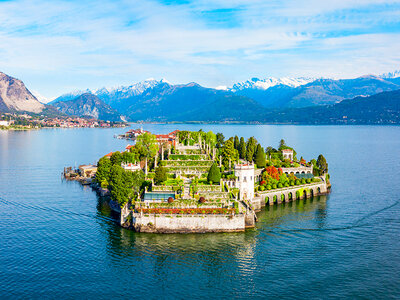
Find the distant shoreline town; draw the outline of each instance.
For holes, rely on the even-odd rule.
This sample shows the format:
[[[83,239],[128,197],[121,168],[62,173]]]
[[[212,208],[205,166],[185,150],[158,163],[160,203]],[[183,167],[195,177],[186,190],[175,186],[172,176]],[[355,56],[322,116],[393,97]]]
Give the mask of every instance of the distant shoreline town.
[[[121,127],[125,127],[127,123],[119,122],[114,122],[98,120],[93,118],[75,117],[70,116],[60,117],[33,116],[28,114],[5,113],[0,115],[0,129],[7,130],[27,130],[31,129],[52,128],[102,128]]]

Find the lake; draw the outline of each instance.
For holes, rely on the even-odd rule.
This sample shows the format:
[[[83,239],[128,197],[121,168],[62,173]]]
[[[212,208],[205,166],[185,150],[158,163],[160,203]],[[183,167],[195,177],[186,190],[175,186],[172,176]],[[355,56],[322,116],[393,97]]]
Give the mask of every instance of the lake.
[[[234,135],[247,137],[254,136],[265,147],[270,145],[276,147],[282,138],[308,161],[322,153],[328,161],[333,193],[327,196],[267,208],[259,213],[257,228],[241,233],[201,234],[139,234],[119,227],[112,219],[110,210],[91,189],[76,182],[67,182],[60,179],[63,167],[96,162],[98,158],[112,151],[123,150],[129,141],[114,139],[113,135],[123,133],[127,129],[46,129],[35,131],[0,131],[0,298],[144,298],[148,299],[181,298],[273,298],[298,299],[355,298],[381,299],[400,298],[400,126],[313,126],[144,124],[131,126],[135,128],[140,126],[155,133],[167,133],[176,129],[199,130],[221,132],[227,137]]]

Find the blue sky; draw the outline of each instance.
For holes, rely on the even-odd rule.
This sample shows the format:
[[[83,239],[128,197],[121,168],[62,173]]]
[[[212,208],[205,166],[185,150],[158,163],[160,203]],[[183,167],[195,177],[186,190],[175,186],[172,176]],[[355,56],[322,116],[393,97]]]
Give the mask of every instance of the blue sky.
[[[400,1],[370,0],[346,0],[324,1],[286,0],[282,1],[250,0],[149,1],[145,0],[129,1],[4,1],[0,1],[0,71],[23,80],[29,89],[50,98],[72,90],[108,86],[126,85],[152,77],[158,79],[164,78],[173,83],[185,83],[193,81],[209,87],[228,85],[254,77],[320,77],[351,78],[366,74],[379,74],[400,69]]]

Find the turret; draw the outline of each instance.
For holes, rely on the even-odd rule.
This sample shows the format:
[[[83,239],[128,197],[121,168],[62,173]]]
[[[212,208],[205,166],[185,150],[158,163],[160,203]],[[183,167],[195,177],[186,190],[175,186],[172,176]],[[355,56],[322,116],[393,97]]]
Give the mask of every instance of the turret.
[[[236,164],[235,167],[236,187],[239,188],[239,198],[241,199],[252,200],[254,196],[254,164]]]

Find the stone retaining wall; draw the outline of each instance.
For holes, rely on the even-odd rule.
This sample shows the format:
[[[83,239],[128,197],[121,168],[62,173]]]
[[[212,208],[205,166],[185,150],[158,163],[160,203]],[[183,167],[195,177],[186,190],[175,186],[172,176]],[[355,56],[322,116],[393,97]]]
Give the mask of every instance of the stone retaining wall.
[[[148,215],[148,216],[137,214],[132,214],[132,227],[138,232],[161,233],[194,233],[217,232],[239,232],[245,230],[245,214],[233,215],[164,215]]]
[[[260,210],[262,206],[269,205],[279,204],[283,202],[288,202],[300,199],[310,198],[310,197],[319,195],[328,194],[328,189],[327,184],[324,180],[320,182],[300,185],[271,190],[266,191],[262,192],[257,192],[256,196],[251,202],[255,210]],[[284,199],[282,199],[282,194],[283,196]]]

